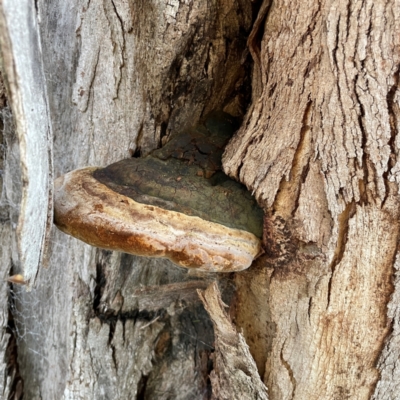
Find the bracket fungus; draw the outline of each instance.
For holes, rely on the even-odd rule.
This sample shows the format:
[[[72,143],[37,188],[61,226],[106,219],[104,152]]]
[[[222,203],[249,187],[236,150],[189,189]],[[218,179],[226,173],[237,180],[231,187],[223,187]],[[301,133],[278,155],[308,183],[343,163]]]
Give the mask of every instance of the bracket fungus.
[[[174,137],[162,148],[154,151],[146,157],[125,159],[104,168],[89,167],[71,172],[55,180],[55,223],[62,231],[94,246],[142,256],[165,257],[181,266],[205,271],[222,272],[238,271],[248,267],[261,250],[262,220],[262,211],[244,186],[229,178],[221,170],[220,158],[225,145],[235,130],[234,120],[226,114],[218,113],[210,116],[203,125],[185,131]]]

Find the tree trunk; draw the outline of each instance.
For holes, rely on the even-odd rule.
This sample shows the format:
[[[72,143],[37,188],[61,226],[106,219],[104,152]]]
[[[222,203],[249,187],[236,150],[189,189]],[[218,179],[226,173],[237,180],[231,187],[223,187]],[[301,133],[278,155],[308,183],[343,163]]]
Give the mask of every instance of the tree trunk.
[[[398,292],[397,284],[399,224],[398,163],[399,149],[398,120],[399,32],[399,2],[273,2],[268,15],[260,48],[252,51],[260,56],[254,67],[260,69],[259,96],[254,99],[241,129],[226,150],[224,162],[226,172],[246,184],[266,211],[264,226],[265,257],[257,262],[258,266],[236,276],[238,290],[237,325],[242,326],[272,399],[394,399],[399,380],[398,368],[393,366],[393,360],[398,358],[396,313]]]
[[[41,54],[28,56],[42,66],[46,84],[49,118],[53,136],[54,177],[86,165],[104,166],[122,158],[146,155],[188,125],[195,124],[210,111],[221,110],[245,119],[227,148],[223,160],[225,172],[245,184],[265,211],[263,243],[266,252],[245,272],[218,275],[186,271],[165,260],[138,257],[92,248],[52,228],[46,269],[41,268],[30,292],[18,284],[1,284],[0,295],[9,299],[11,314],[3,301],[1,342],[4,376],[0,389],[4,398],[127,399],[207,399],[211,397],[231,399],[394,399],[400,383],[397,340],[399,327],[398,300],[399,173],[398,98],[400,2],[275,1],[249,2],[244,0],[151,2],[138,0],[47,2],[39,0],[32,9],[38,22],[37,38]],[[1,240],[0,253],[3,275],[24,273],[24,257],[18,259],[15,228],[22,187],[18,148],[8,110],[17,108],[9,87],[8,104],[3,104],[2,190],[0,194]],[[4,52],[13,52],[2,44],[4,70],[9,78]],[[229,313],[224,312],[222,300],[229,305]]]

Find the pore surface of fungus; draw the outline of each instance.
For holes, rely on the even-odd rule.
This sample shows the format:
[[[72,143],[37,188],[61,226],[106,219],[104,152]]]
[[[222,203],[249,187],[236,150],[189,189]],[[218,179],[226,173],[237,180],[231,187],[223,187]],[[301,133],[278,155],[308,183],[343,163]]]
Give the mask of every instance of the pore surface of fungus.
[[[180,266],[208,271],[225,272],[241,270],[247,268],[260,251],[260,238],[262,234],[262,212],[248,191],[240,184],[230,179],[220,171],[220,159],[224,146],[234,130],[234,126],[229,116],[219,114],[210,117],[204,125],[186,131],[172,138],[164,148],[155,151],[147,157],[126,159],[104,168],[90,167],[68,173],[55,181],[55,223],[63,231],[94,246],[143,256],[166,257]]]

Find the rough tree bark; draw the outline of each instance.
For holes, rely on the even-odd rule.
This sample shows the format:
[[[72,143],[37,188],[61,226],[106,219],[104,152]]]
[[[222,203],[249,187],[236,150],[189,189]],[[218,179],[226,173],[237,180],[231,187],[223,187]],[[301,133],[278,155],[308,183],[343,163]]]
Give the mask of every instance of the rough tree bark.
[[[399,75],[400,1],[312,1],[180,0],[158,1],[126,0],[80,1],[35,1],[41,48],[40,60],[46,80],[50,122],[53,131],[54,177],[83,165],[106,165],[122,158],[144,155],[165,143],[171,135],[217,108],[245,118],[242,125],[228,146],[223,159],[225,172],[247,185],[265,211],[264,230],[265,253],[246,271],[230,275],[192,274],[164,260],[146,259],[94,249],[52,229],[49,250],[49,269],[40,269],[34,289],[1,283],[1,298],[9,298],[11,314],[2,301],[0,347],[4,371],[0,389],[4,398],[85,398],[208,399],[212,391],[217,398],[234,398],[229,388],[240,398],[301,399],[395,399],[400,382],[398,334],[399,330],[398,240],[399,236]],[[3,103],[0,211],[1,261],[2,275],[20,272],[15,233],[21,187],[17,142],[9,115],[12,99]],[[218,283],[230,315],[225,312],[214,282]],[[206,312],[195,290],[199,289]]]
[[[259,55],[259,96],[254,99],[241,129],[228,147],[224,159],[226,172],[245,183],[266,210],[264,233],[266,249],[265,261],[259,260],[258,267],[236,276],[238,288],[237,325],[242,326],[272,399],[388,399],[397,397],[396,390],[399,383],[399,371],[393,361],[398,358],[396,313],[398,293],[397,283],[399,223],[398,161],[399,151],[398,119],[399,29],[399,2],[306,1],[292,2],[273,2],[267,17],[260,49],[254,48],[253,52]],[[250,322],[255,309],[258,317],[255,326]]]

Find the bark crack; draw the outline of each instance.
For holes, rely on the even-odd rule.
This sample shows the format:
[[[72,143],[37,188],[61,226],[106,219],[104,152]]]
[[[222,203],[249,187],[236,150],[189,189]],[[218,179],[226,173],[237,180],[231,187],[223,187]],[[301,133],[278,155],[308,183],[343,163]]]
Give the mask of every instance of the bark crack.
[[[297,185],[297,194],[295,198],[295,203],[291,214],[293,218],[299,206],[299,200],[301,192],[301,186],[305,181],[310,167],[311,147],[310,125],[309,123],[311,111],[312,104],[312,100],[309,100],[303,114],[302,126],[300,132],[300,140],[295,154],[293,160],[292,164],[291,173],[295,171],[297,167],[299,170],[299,177]]]
[[[292,159],[292,163],[289,174],[289,180],[286,180],[284,176],[282,178],[275,199],[273,207],[275,212],[284,218],[285,220],[293,218],[299,205],[299,200],[301,192],[301,184],[304,182],[309,170],[309,165],[311,154],[311,143],[310,118],[313,101],[309,100],[306,105],[303,113],[302,124],[299,135],[300,137],[294,154]]]
[[[360,202],[365,204],[374,203],[378,193],[379,181],[378,170],[373,160],[369,155],[369,149],[371,137],[368,137],[368,131],[365,125],[365,118],[366,116],[365,107],[359,93],[359,89],[366,94],[373,92],[370,88],[368,79],[363,78],[362,82],[365,86],[359,83],[362,77],[361,73],[364,74],[364,76],[369,68],[365,66],[365,62],[367,56],[363,58],[359,58],[360,67],[359,65],[358,71],[362,71],[353,77],[354,87],[353,91],[360,109],[358,120],[358,124],[361,132],[362,166],[364,179],[359,181],[360,198]],[[385,171],[382,176],[385,187],[385,192],[381,203],[381,207],[388,195],[388,189],[386,179],[389,171]],[[366,37],[370,38],[372,29],[372,7],[369,11],[369,22],[365,34]],[[370,55],[374,54],[371,48],[371,40],[368,40],[365,46],[366,55]],[[374,64],[374,71],[378,70],[373,56],[371,59]],[[359,43],[359,38],[357,35],[356,47]],[[367,108],[371,108],[371,105],[367,105]],[[374,99],[372,99],[372,104],[374,104]],[[371,75],[369,79],[373,79]]]
[[[136,399],[139,400],[144,400],[146,397],[146,391],[147,387],[148,377],[147,375],[142,374],[137,386],[137,395]]]
[[[92,90],[93,88],[97,70],[99,62],[100,56],[100,48],[98,48],[95,65],[94,66],[92,75],[90,80],[88,84],[87,91],[88,89],[88,95],[87,100],[85,105],[82,109],[82,112],[86,112],[87,111],[90,100],[92,94]]]
[[[353,202],[348,204],[347,204],[344,210],[338,217],[338,236],[335,250],[333,258],[329,268],[331,271],[331,276],[328,284],[327,299],[327,305],[326,309],[328,309],[330,304],[331,296],[331,291],[332,283],[334,276],[336,268],[340,263],[343,258],[346,248],[348,236],[349,228],[349,224],[350,218],[354,215],[355,211],[355,203]]]
[[[112,5],[116,16],[118,20],[120,25],[121,37],[122,42],[119,50],[121,55],[121,62],[120,62],[118,67],[119,73],[117,78],[115,82],[115,94],[113,98],[114,100],[118,98],[118,95],[120,86],[122,79],[122,68],[123,70],[125,64],[124,61],[126,43],[125,39],[124,30],[124,26],[123,21],[120,15],[119,14],[116,6],[114,0],[111,0]],[[118,43],[113,43],[114,51],[119,48]],[[110,23],[111,33],[112,31],[112,26]],[[113,39],[112,35],[110,39]]]
[[[10,282],[8,294],[9,299],[8,302],[9,306],[7,327],[3,335],[8,334],[9,338],[5,354],[5,360],[7,360],[6,370],[3,374],[4,378],[4,382],[3,387],[5,387],[7,383],[6,376],[11,380],[9,395],[7,400],[19,400],[24,398],[24,382],[20,374],[20,371],[18,359],[18,346],[17,335],[13,316],[11,311],[15,306],[15,301],[14,297],[10,295],[12,287]]]
[[[294,397],[297,384],[297,382],[294,376],[293,370],[292,369],[288,361],[286,361],[283,355],[283,350],[285,343],[284,343],[281,349],[280,354],[280,359],[282,364],[288,373],[290,381],[292,386],[292,390],[291,394],[290,399],[293,399]]]
[[[397,161],[397,154],[396,143],[397,129],[399,125],[399,121],[398,116],[400,112],[399,105],[396,103],[395,98],[399,85],[400,73],[400,66],[399,64],[396,71],[394,74],[394,82],[387,94],[386,99],[389,116],[390,132],[390,138],[388,144],[390,148],[390,155],[388,159],[386,172],[383,175],[386,188],[386,195],[381,205],[384,206],[389,195],[390,191],[388,184],[388,179],[390,172],[395,165]]]
[[[146,310],[132,309],[134,310],[124,311],[116,310],[108,306],[107,302],[102,300],[104,290],[106,290],[107,278],[103,270],[104,266],[108,261],[108,257],[112,252],[105,250],[101,250],[102,256],[100,260],[96,263],[96,283],[94,291],[92,318],[98,318],[103,323],[108,324],[110,328],[108,344],[111,345],[115,331],[117,322],[121,321],[125,330],[125,322],[128,320],[133,320],[135,321],[140,320],[153,323],[155,319],[160,319],[164,320],[166,317],[166,311],[162,308],[150,311]]]
[[[264,0],[261,5],[258,11],[256,19],[254,22],[253,26],[248,38],[247,43],[250,53],[252,56],[256,69],[257,67],[261,73],[261,50],[260,48],[261,38],[264,31],[261,27],[264,27],[264,22],[267,16],[272,0]]]

